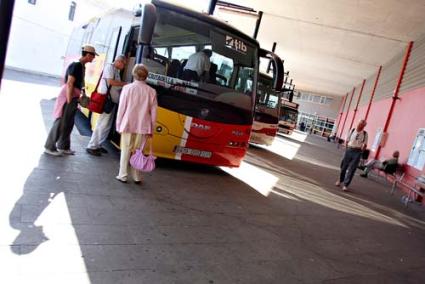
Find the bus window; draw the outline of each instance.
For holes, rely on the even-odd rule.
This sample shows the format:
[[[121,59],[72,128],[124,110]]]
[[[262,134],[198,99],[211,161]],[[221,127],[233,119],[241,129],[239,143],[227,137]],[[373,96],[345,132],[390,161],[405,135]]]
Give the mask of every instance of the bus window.
[[[157,90],[158,98],[158,103],[160,107],[195,118],[211,121],[244,125],[251,125],[252,121],[256,70],[257,66],[258,47],[248,39],[243,39],[229,31],[213,25],[209,22],[167,9],[158,8],[152,39],[150,46],[145,46],[141,61],[149,71],[148,83]],[[204,49],[211,49],[213,54],[210,58],[211,66],[209,74],[200,81],[182,79],[185,62],[191,55]],[[136,45],[139,27],[134,25],[125,48],[127,54],[130,53],[129,66],[133,65],[131,47]],[[236,40],[234,45],[226,41],[229,37]]]
[[[114,29],[111,35],[111,37],[109,45],[110,47],[107,53],[106,58],[106,63],[112,63],[114,60],[117,54],[116,53],[118,47],[119,39],[121,32],[121,27],[118,27]]]
[[[244,93],[248,93],[252,92],[253,88],[253,80],[254,70],[253,68],[241,67],[239,70],[236,84],[235,89]]]
[[[270,108],[274,109],[278,107],[279,96],[278,98],[278,96],[274,94],[270,94],[268,98],[267,105],[268,108]]]
[[[168,49],[166,48],[155,48],[154,51],[155,49],[155,54],[157,54],[161,56],[169,58],[168,51]]]
[[[231,77],[233,72],[233,62],[231,59],[227,58],[224,56],[214,52],[210,59],[212,64],[213,63],[217,65],[217,67],[216,74],[214,74],[216,83],[223,86],[229,86]]]
[[[196,52],[196,50],[195,46],[182,46],[180,47],[174,47],[173,46],[171,56],[172,54],[172,59],[183,60],[181,59],[186,59],[191,55]]]

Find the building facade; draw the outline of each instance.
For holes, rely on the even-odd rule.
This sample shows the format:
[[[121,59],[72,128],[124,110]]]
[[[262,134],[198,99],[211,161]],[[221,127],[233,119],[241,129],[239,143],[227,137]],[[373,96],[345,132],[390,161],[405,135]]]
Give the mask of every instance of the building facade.
[[[102,13],[111,7],[100,1],[88,1],[76,0],[72,1],[64,0],[22,0],[15,2],[14,10],[6,58],[6,67],[10,69],[21,70],[28,72],[60,77],[63,71],[63,61],[70,35],[75,25],[79,24],[98,14]]]
[[[338,112],[342,97],[314,93],[302,91],[298,91],[298,96],[294,97],[294,102],[299,103],[298,126],[299,126],[303,123],[306,131],[310,133],[327,137],[331,135]]]

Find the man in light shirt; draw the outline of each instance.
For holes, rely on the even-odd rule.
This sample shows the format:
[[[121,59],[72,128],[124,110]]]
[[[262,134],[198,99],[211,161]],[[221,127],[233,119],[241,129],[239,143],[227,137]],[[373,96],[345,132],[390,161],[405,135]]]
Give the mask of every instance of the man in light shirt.
[[[347,191],[348,187],[351,182],[361,158],[362,152],[366,148],[368,139],[368,134],[364,129],[366,125],[366,121],[363,119],[358,122],[356,129],[351,129],[349,133],[345,142],[346,150],[343,159],[341,163],[341,170],[339,180],[334,184],[337,186],[343,185],[342,191]]]
[[[126,82],[121,81],[120,71],[124,69],[127,61],[125,55],[118,55],[112,64],[107,64],[103,70],[102,77],[99,84],[98,91],[99,93],[107,95],[109,89],[112,101],[116,104],[119,102],[119,98],[122,86],[126,85]],[[115,106],[110,113],[105,113],[100,114],[90,140],[86,149],[87,153],[95,156],[99,156],[103,153],[106,154],[107,150],[101,146],[106,140],[111,129],[116,106]]]
[[[212,50],[208,49],[203,49],[205,50],[200,51],[189,56],[188,60],[184,68],[183,73],[183,79],[190,81],[206,81],[207,78],[209,78],[209,71],[211,66],[210,59],[212,55]]]

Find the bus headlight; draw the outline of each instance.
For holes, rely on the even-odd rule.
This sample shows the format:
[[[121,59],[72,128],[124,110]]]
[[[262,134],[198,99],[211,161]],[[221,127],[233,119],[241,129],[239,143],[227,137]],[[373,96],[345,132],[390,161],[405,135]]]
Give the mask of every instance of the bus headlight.
[[[230,141],[228,142],[228,146],[233,147],[246,147],[247,145],[247,143],[246,142]]]

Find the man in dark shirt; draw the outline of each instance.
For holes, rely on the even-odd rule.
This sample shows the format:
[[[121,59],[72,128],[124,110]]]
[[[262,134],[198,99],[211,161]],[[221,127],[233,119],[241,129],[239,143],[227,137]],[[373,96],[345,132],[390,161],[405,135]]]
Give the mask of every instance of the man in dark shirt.
[[[93,61],[93,60],[97,54],[94,47],[90,45],[84,45],[82,48],[82,54],[79,61],[71,63],[66,70],[65,78],[65,82],[56,101],[54,109],[54,116],[55,120],[47,138],[45,145],[45,153],[53,156],[72,155],[76,152],[70,149],[70,137],[74,124],[74,119],[77,109],[78,101],[81,91],[84,87],[85,64]]]
[[[394,151],[392,155],[392,158],[384,160],[385,161],[374,160],[374,159],[369,161],[365,166],[365,168],[362,174],[359,175],[362,177],[367,177],[370,170],[374,169],[385,170],[385,168],[390,166],[394,167],[398,164],[399,152],[400,151]]]

